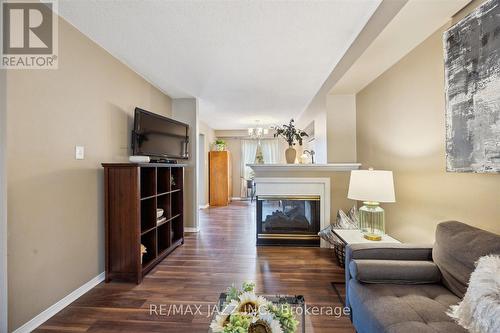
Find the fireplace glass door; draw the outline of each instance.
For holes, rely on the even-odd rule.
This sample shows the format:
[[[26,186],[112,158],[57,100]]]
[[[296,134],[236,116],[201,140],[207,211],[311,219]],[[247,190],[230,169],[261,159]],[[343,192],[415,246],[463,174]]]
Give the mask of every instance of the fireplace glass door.
[[[259,196],[257,199],[257,245],[308,245],[315,246],[319,245],[319,240],[317,235],[320,225],[320,196]]]

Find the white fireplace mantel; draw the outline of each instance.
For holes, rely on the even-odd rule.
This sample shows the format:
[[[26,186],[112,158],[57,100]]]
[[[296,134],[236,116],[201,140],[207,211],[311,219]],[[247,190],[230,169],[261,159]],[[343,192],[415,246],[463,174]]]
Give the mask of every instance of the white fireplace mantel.
[[[361,167],[361,163],[330,163],[328,164],[247,164],[248,167],[252,168],[255,172],[264,171],[323,171],[329,172],[336,171],[347,171],[356,170]]]

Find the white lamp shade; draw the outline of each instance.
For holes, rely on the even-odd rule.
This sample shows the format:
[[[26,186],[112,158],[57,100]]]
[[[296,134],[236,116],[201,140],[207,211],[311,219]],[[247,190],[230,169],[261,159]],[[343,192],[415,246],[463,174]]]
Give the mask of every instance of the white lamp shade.
[[[381,202],[395,202],[393,175],[392,171],[378,170],[353,170],[351,172],[348,196],[349,199],[364,201]]]

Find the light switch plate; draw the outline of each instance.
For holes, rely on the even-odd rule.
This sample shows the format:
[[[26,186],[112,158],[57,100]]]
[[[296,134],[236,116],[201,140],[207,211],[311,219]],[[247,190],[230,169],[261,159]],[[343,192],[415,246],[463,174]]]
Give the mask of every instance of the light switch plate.
[[[78,160],[83,160],[84,158],[84,146],[75,146],[75,159]]]

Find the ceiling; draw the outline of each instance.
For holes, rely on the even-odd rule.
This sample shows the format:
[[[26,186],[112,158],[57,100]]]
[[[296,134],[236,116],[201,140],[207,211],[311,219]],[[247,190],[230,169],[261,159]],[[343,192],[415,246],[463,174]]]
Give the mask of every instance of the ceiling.
[[[472,0],[443,0],[430,2],[419,0],[409,0],[381,33],[376,38],[356,61],[333,87],[330,93],[339,94],[356,94],[392,66],[428,37],[450,20],[450,18],[468,4]]]
[[[200,118],[214,129],[237,129],[254,125],[256,120],[260,120],[260,124],[269,125],[284,122],[303,111],[379,5],[380,0],[281,1],[156,1],[109,0],[105,1],[73,0],[59,0],[59,14],[77,28],[140,75],[173,98],[194,97],[201,99]]]

